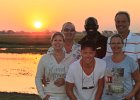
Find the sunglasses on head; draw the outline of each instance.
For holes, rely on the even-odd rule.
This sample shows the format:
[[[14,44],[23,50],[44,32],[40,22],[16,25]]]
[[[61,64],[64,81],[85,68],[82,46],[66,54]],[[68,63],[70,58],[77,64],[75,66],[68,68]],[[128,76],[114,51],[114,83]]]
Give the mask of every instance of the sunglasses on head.
[[[64,31],[67,32],[74,32],[76,30],[72,28],[73,29],[67,28],[65,28]]]

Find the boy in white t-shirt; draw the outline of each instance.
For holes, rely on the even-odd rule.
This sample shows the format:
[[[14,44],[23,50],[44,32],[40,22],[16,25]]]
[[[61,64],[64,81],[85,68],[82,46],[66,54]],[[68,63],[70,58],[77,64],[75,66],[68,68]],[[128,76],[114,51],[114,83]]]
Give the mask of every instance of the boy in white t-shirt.
[[[66,76],[66,92],[70,100],[100,100],[102,95],[104,84],[104,74],[106,66],[106,63],[102,60],[94,57],[96,53],[96,49],[95,44],[91,41],[87,40],[89,41],[83,41],[81,44],[81,56],[82,58],[76,61],[70,65],[68,72]]]

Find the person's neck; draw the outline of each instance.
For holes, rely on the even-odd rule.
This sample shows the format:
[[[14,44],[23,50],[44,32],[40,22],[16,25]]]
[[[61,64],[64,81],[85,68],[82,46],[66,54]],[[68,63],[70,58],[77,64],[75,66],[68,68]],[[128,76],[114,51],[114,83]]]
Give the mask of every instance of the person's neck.
[[[82,60],[82,67],[85,68],[89,68],[89,69],[93,67],[94,67],[95,63],[95,59],[92,60],[92,61],[88,63]]]
[[[93,71],[95,67],[95,59],[94,59],[89,63],[87,63],[84,61],[82,59],[80,63],[83,70],[87,75],[90,75]]]
[[[54,54],[56,55],[60,55],[63,54],[63,50],[62,49],[60,50],[54,50]]]
[[[65,40],[65,45],[73,45],[74,41],[73,43],[73,40]]]
[[[57,62],[58,63],[59,63],[63,60],[65,55],[63,51],[64,50],[55,50],[54,52],[54,56]]]
[[[125,55],[122,51],[121,53],[117,53],[112,55],[112,58],[113,62],[119,63],[120,62],[124,60],[125,56]]]
[[[74,43],[73,41],[65,41],[65,42],[64,46],[67,53],[70,53],[72,49],[72,47]]]
[[[126,39],[128,37],[130,30],[128,30],[128,31],[124,33],[119,33],[122,35],[123,39]]]

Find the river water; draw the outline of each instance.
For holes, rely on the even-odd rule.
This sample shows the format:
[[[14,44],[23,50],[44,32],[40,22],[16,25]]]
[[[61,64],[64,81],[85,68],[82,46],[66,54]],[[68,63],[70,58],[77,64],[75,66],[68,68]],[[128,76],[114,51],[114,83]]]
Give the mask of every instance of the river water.
[[[36,88],[35,85],[35,76],[37,68],[37,65],[39,60],[41,56],[41,54],[18,54],[4,53],[0,53],[0,91],[3,92],[15,92],[28,93],[32,93],[37,94]]]

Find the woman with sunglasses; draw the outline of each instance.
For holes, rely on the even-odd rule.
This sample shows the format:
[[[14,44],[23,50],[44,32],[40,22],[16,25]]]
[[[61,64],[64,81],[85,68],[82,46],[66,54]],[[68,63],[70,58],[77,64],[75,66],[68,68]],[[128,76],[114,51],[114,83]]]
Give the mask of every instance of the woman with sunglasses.
[[[96,58],[94,57],[96,53],[96,46],[93,42],[88,40],[89,41],[85,41],[81,42],[81,59],[78,60],[73,63],[69,66],[69,68],[68,72],[66,76],[66,92],[70,100],[100,100],[102,93],[104,85],[104,74],[106,66],[106,65],[105,61],[101,60],[102,59]]]
[[[105,59],[107,65],[105,79],[106,82],[105,83],[104,95],[102,96],[102,100],[123,100],[121,99],[128,100],[136,100],[133,98],[138,90],[139,90],[140,86],[140,76],[138,68],[138,64],[130,57],[124,54],[123,49],[124,41],[123,43],[123,39],[119,34],[115,34],[117,35],[112,36],[110,40],[110,45],[113,52],[114,53],[110,56],[107,56]],[[133,79],[135,82],[135,86],[133,86]]]

